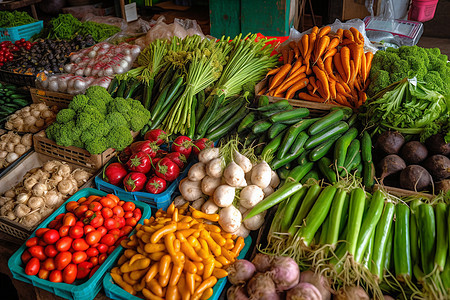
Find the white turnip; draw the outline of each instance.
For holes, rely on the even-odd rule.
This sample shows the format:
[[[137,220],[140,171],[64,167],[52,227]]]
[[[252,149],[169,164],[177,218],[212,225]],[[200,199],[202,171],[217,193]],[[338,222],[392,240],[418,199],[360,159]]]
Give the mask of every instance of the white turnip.
[[[245,218],[249,211],[248,211],[242,215],[245,220],[243,222],[244,226],[251,231],[259,229],[264,223],[264,218],[266,214],[266,211],[265,211],[250,218],[246,219]]]
[[[220,155],[220,149],[218,148],[206,148],[199,152],[198,157],[199,161],[205,163],[205,164],[214,159],[219,157]]]
[[[280,299],[280,298],[276,291],[276,285],[270,277],[266,274],[261,273],[257,273],[247,284],[247,291],[251,299],[268,300],[276,300]]]
[[[220,207],[229,207],[233,203],[235,196],[235,188],[228,185],[219,185],[215,190],[213,194],[213,199],[215,204]]]
[[[236,285],[245,283],[250,280],[256,271],[256,269],[254,265],[249,261],[244,259],[239,259],[232,264],[227,267],[226,270],[228,273],[228,277],[227,277],[231,284],[232,284]]]
[[[297,285],[291,289],[287,291],[286,296],[286,300],[322,300],[322,297],[319,290],[312,284],[306,282],[302,282]]]
[[[201,186],[202,191],[205,195],[212,196],[215,190],[221,183],[221,178],[215,178],[210,176],[206,176],[202,179]]]
[[[243,169],[244,173],[247,173],[251,171],[253,166],[250,160],[245,156],[240,153],[236,150],[234,152],[234,161]]]
[[[268,196],[274,192],[274,190],[270,185],[268,186],[267,187],[263,189],[264,198],[268,197]]]
[[[310,270],[309,270],[302,272],[300,276],[300,283],[304,282],[309,283],[315,286],[319,291],[321,295],[323,300],[327,300],[331,299],[331,288],[330,284],[327,279],[327,278],[319,274],[317,274]]]
[[[208,175],[215,178],[219,178],[222,176],[224,169],[224,162],[222,158],[215,158],[207,163],[206,166],[206,171],[207,175]]]
[[[271,180],[269,186],[273,188],[273,189],[277,188],[280,183],[280,180],[278,175],[273,169],[271,172]]]
[[[219,207],[215,204],[212,198],[211,198],[204,202],[201,208],[201,211],[207,214],[214,214],[218,212],[219,211]]]
[[[184,199],[188,201],[194,201],[201,197],[202,195],[201,186],[201,182],[199,181],[191,181],[186,178],[180,182],[179,189]]]
[[[242,215],[237,208],[232,205],[229,206],[220,210],[219,215],[219,224],[222,228],[224,230],[227,232],[234,232],[240,228],[242,220]]]
[[[272,171],[269,165],[264,161],[259,163],[252,169],[251,181],[253,184],[258,186],[263,189],[267,187],[270,184],[272,176]]]
[[[245,180],[245,173],[243,169],[237,164],[233,161],[224,169],[223,176],[224,177],[228,185],[235,187],[241,186]]]
[[[206,175],[206,169],[205,171],[206,166],[204,163],[200,162],[199,162],[195,164],[189,169],[188,175],[188,179],[191,181],[199,181],[203,179]]]
[[[255,185],[249,185],[241,190],[240,195],[240,205],[248,209],[253,208],[253,207],[264,199],[264,193],[262,189],[259,186]]]

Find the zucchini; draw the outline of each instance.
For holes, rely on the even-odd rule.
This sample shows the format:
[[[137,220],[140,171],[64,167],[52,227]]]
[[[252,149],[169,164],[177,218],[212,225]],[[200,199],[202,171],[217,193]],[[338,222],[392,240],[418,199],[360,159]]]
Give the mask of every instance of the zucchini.
[[[262,133],[268,130],[272,125],[272,123],[268,121],[264,120],[261,120],[259,121],[253,125],[252,130],[253,133],[257,134]]]
[[[305,149],[310,149],[315,147],[325,141],[331,138],[336,136],[340,136],[340,135],[348,130],[348,124],[342,121],[340,121],[335,124],[327,128],[319,133],[312,136],[306,141],[305,145]],[[312,127],[315,123],[311,125]]]
[[[308,130],[309,135],[313,135],[317,134],[326,128],[331,126],[337,122],[341,121],[343,119],[344,115],[344,111],[341,109],[336,109],[320,119],[310,126]]]
[[[280,123],[276,123],[271,126],[268,131],[268,135],[269,139],[273,139],[274,138],[281,132],[287,128],[287,125]]]
[[[356,128],[352,127],[342,136],[336,141],[336,144],[334,150],[334,159],[336,162],[336,166],[338,170],[342,167],[344,166],[344,164],[348,148],[350,144],[356,137],[358,133],[358,131]]]
[[[259,97],[258,102],[258,107],[262,107],[270,105],[269,104],[269,98],[265,95],[263,95]]]
[[[313,123],[315,122],[314,119],[306,119],[300,121],[293,125],[289,128],[277,153],[277,158],[281,159],[284,157],[295,141],[300,132],[301,132],[307,128]],[[298,148],[296,151],[291,152],[293,153],[298,152]]]
[[[306,108],[297,108],[299,109],[294,109],[287,111],[280,112],[275,114],[270,117],[270,120],[274,123],[288,121],[293,119],[302,118],[309,116],[309,110]]]
[[[256,113],[255,112],[251,112],[242,120],[238,127],[238,128],[237,132],[240,133],[246,130],[247,129],[249,129],[251,124],[252,124],[256,117]]]
[[[311,180],[311,178],[317,181],[319,180],[319,174],[317,170],[313,169],[305,175],[300,181],[303,184],[307,183],[310,178]]]
[[[300,148],[297,152],[293,153],[290,154],[285,156],[281,159],[278,158],[278,157],[271,162],[271,165],[272,169],[277,169],[287,164],[292,161],[293,161],[298,157],[304,152],[304,148]]]
[[[407,282],[411,278],[412,272],[412,262],[411,258],[410,237],[409,231],[410,229],[410,210],[408,206],[402,203],[398,203],[395,210],[394,235],[394,256],[393,258],[396,278],[400,281]],[[420,205],[424,207],[428,205],[426,205]],[[433,264],[434,262],[432,259],[431,261]],[[434,213],[433,215],[433,221],[434,219]],[[431,206],[429,207],[433,210]],[[420,206],[419,209],[420,212]]]
[[[337,135],[324,142],[313,149],[311,151],[309,155],[309,160],[314,162],[319,160],[325,156],[331,149],[335,143],[339,136]]]
[[[418,224],[419,236],[419,241],[421,258],[422,268],[426,276],[434,270],[434,261],[436,242],[436,223],[434,210],[432,206],[428,204],[422,204],[418,206],[418,216],[416,220]]]
[[[242,106],[245,105],[245,98],[235,99],[234,101],[218,110],[217,115],[221,117],[216,119],[218,120],[217,121],[210,125],[207,131],[207,133],[213,132],[223,124],[233,117]]]
[[[362,159],[363,161],[368,163],[372,162],[372,141],[370,136],[368,132],[366,131],[365,130],[361,139],[361,149]]]
[[[263,112],[271,111],[276,110],[281,110],[292,109],[292,107],[289,103],[288,100],[281,100],[276,102],[257,108],[258,111]]]
[[[350,169],[351,163],[352,163],[359,152],[360,150],[360,142],[358,139],[354,139],[350,144],[347,151],[346,156],[343,167],[343,171],[338,169],[339,172],[348,172],[352,171]]]
[[[266,145],[261,154],[262,157],[267,157],[267,156],[275,153],[280,145],[282,140],[285,133],[285,131],[282,131],[273,139]]]
[[[233,117],[220,127],[206,136],[209,139],[213,141],[219,140],[220,138],[232,130],[238,123],[247,113],[248,111],[247,107],[244,104],[239,110]]]
[[[299,165],[294,168],[289,172],[288,177],[294,178],[293,179],[297,182],[299,182],[305,175],[311,171],[314,165],[314,163],[312,162],[306,162],[305,164],[301,165]]]
[[[289,150],[289,153],[293,153],[297,152],[300,148],[303,148],[304,144],[309,137],[305,131],[301,131],[297,136],[295,140],[291,146]]]
[[[322,157],[318,162],[318,166],[320,171],[325,177],[328,181],[329,182],[333,184],[337,182],[337,178],[336,173],[335,173],[333,168],[333,164],[330,159],[326,157]]]

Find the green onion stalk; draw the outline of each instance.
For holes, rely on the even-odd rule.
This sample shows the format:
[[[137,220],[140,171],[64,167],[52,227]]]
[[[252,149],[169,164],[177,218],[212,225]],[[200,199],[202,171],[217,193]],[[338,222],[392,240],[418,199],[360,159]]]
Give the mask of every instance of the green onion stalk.
[[[187,55],[190,61],[186,77],[186,88],[184,92],[174,105],[171,110],[163,125],[165,132],[187,134],[189,127],[193,125],[190,121],[192,113],[196,114],[192,110],[193,97],[198,93],[214,83],[220,76],[224,66],[226,59],[221,43],[211,40],[204,39],[198,46],[199,47]]]

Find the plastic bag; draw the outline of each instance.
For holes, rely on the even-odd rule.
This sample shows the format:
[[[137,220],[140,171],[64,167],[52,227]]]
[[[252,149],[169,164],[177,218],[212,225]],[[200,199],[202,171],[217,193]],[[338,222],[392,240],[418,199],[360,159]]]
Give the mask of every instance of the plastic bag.
[[[374,53],[378,50],[370,41],[366,34],[365,25],[363,21],[359,19],[353,19],[348,21],[344,23],[337,19],[334,23],[329,25],[331,28],[331,32],[336,32],[339,28],[346,29],[350,29],[350,27],[354,27],[363,35],[364,39],[364,52],[370,51]],[[291,27],[289,38],[286,41],[279,45],[277,49],[281,49],[292,41],[296,42],[300,40],[303,35],[311,33],[312,29],[306,31],[301,33],[295,29],[296,28]]]
[[[79,76],[71,74],[48,74],[45,72],[41,72],[43,73],[39,73],[36,79],[36,87],[38,88],[55,92],[59,92],[71,94],[75,95],[78,94],[83,94],[88,87],[93,86],[101,86],[107,88],[111,82],[113,77],[112,76],[108,76],[96,78],[92,77],[93,76],[87,77]]]

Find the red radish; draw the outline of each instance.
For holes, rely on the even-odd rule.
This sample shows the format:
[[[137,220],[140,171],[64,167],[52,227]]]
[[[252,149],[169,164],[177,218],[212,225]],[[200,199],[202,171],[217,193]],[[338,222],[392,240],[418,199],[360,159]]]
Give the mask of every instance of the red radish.
[[[137,153],[131,156],[126,165],[130,171],[136,172],[140,172],[145,174],[149,172],[151,170],[152,164],[152,160],[148,154],[143,152],[137,152]]]
[[[168,181],[173,181],[178,177],[180,173],[180,169],[177,164],[174,163],[174,162],[167,158],[162,158],[156,165],[155,170],[155,174],[160,177]]]
[[[158,149],[159,151],[159,145],[158,147],[155,143],[148,141],[137,141],[139,142],[135,142],[130,145],[131,152],[134,154],[141,151],[148,154],[151,158],[154,158],[156,156]]]
[[[182,154],[178,152],[173,152],[168,154],[164,157],[168,158],[178,165],[179,168],[182,170],[187,162],[187,161],[186,157]]]
[[[138,172],[131,172],[124,178],[123,182],[125,190],[129,192],[135,192],[139,191],[143,189],[147,180],[145,174]]]
[[[188,159],[192,151],[193,142],[192,141],[189,137],[185,136],[178,136],[173,142],[172,147],[171,149],[182,154]]]
[[[168,137],[167,133],[160,129],[153,129],[149,131],[144,135],[144,139],[156,143],[156,145],[160,145],[168,141]]]
[[[194,141],[193,150],[194,153],[197,157],[199,153],[199,152],[204,149],[208,147],[214,147],[214,142],[206,138],[204,138]]]
[[[104,173],[103,177],[105,181],[117,186],[128,173],[123,164],[116,162],[117,163],[112,163],[107,166],[105,170],[104,168]]]
[[[163,179],[157,176],[152,176],[148,181],[145,187],[146,191],[153,194],[157,194],[161,193],[166,190],[167,186],[167,182]]]

